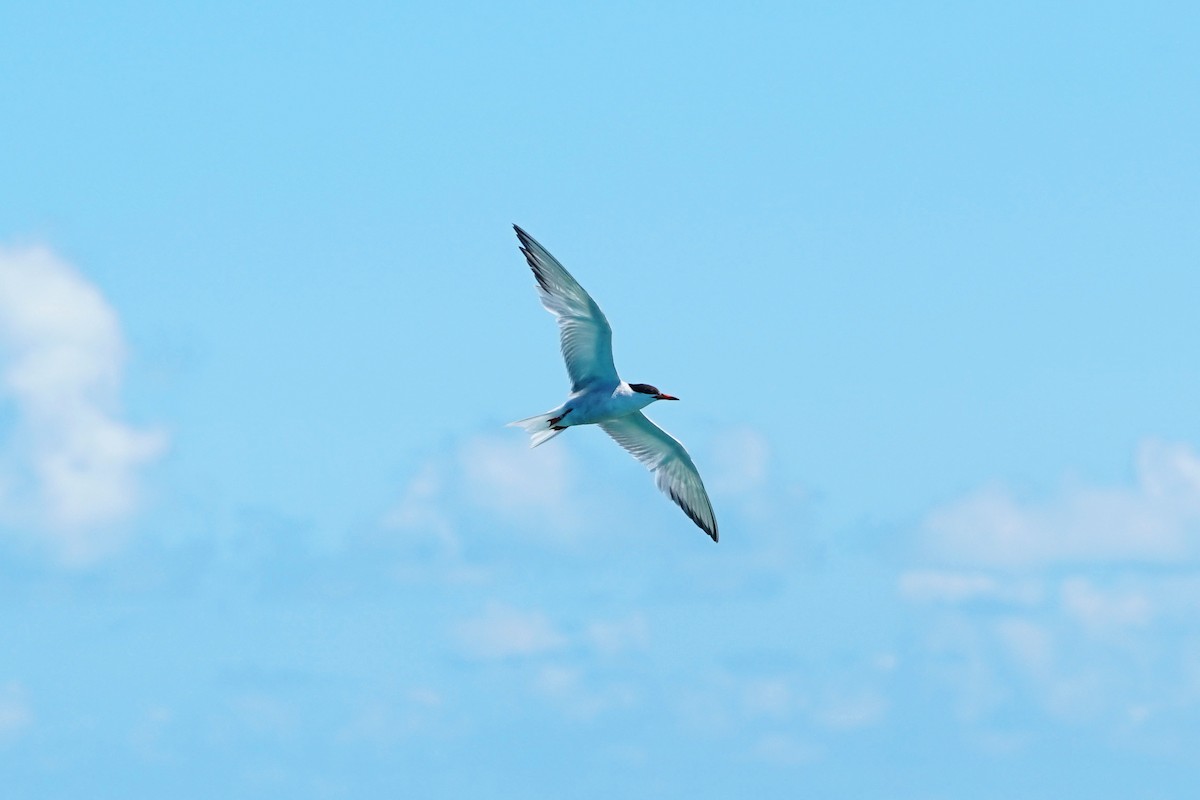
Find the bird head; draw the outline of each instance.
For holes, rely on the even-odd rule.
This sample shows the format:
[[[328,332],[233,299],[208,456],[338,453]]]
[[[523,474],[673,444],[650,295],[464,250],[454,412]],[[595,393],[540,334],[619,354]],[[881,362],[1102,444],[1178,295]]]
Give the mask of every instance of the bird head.
[[[663,393],[653,385],[636,383],[637,384],[630,384],[630,388],[636,393],[650,396],[654,400],[678,400],[679,398]]]

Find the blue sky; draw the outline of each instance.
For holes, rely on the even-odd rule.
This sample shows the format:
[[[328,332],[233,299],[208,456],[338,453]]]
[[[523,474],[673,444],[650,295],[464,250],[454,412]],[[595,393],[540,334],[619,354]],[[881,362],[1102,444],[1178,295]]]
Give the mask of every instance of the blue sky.
[[[1200,372],[1193,358],[1200,266],[1200,14],[1189,4],[654,4],[99,4],[50,4],[0,4],[0,748],[0,772],[8,797],[602,797],[1179,798],[1191,796],[1200,723]],[[723,536],[715,546],[658,493],[643,469],[596,430],[576,430],[533,452],[506,422],[556,406],[566,388],[552,319],[541,310],[510,226],[517,221],[558,256],[607,311],[621,373],[684,398],[649,414],[688,445],[710,488]]]

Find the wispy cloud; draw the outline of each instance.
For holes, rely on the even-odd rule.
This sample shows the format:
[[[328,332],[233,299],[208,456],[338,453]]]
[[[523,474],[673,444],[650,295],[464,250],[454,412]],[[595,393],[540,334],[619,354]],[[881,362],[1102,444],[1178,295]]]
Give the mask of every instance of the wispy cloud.
[[[385,516],[383,523],[386,528],[405,530],[408,549],[416,554],[434,558],[455,559],[461,556],[461,544],[450,516],[442,506],[447,491],[445,470],[439,469],[432,463],[428,463],[412,478],[402,492],[400,500]]]
[[[822,758],[823,744],[852,732],[885,726],[892,706],[888,696],[897,662],[894,654],[882,651],[873,656],[840,657],[836,667],[814,663],[796,663],[784,669],[721,669],[709,671],[678,691],[676,710],[681,726],[720,739],[744,743],[761,736],[760,743],[773,742],[769,748],[753,747],[751,755],[771,762],[792,763]],[[788,749],[774,746],[786,741],[803,743],[804,758],[784,757]]]
[[[33,714],[27,698],[23,685],[14,681],[0,686],[0,745],[13,741],[23,735],[33,723]]]
[[[993,486],[975,492],[930,514],[925,524],[925,541],[930,555],[941,561],[1000,567],[1025,567],[1056,563],[1141,562],[1176,563],[1200,557],[1200,460],[1189,445],[1147,441],[1140,446],[1136,458],[1136,484],[1132,487],[1095,487],[1078,484],[1066,487],[1056,498],[1040,503],[1022,503],[1003,487]]]
[[[1038,582],[1009,575],[994,575],[976,571],[962,571],[943,569],[914,569],[900,574],[898,587],[902,596],[909,600],[926,603],[963,603],[973,601],[993,601],[1026,605],[1036,604],[1041,598],[1042,588]]]
[[[350,712],[344,725],[337,731],[336,741],[356,747],[367,745],[390,751],[400,742],[410,737],[426,735],[438,728],[444,710],[445,698],[441,692],[427,686],[416,686],[400,693],[396,696],[388,694],[379,695],[373,694],[358,705]]]
[[[725,431],[717,436],[711,448],[711,470],[708,483],[714,491],[732,494],[743,494],[752,492],[764,486],[768,480],[771,452],[766,438],[754,429],[742,427]]]
[[[638,612],[622,619],[596,619],[561,625],[541,610],[515,607],[492,600],[481,614],[460,622],[452,628],[452,635],[459,653],[488,667],[495,667],[497,662],[520,661],[522,679],[514,690],[528,693],[530,698],[545,702],[570,719],[593,719],[599,715],[636,706],[641,696],[641,682],[621,669],[631,661],[639,663],[640,654],[625,658],[633,651],[643,651],[650,647],[649,627],[643,615]]]
[[[704,573],[700,580],[720,583],[722,592],[762,586],[758,578],[764,571],[779,575],[793,550],[813,548],[811,538],[795,532],[808,526],[806,494],[798,487],[781,485],[771,466],[769,445],[760,433],[744,427],[717,433],[711,446],[702,441],[696,450],[712,468],[704,474],[724,526],[745,532],[716,548],[699,548],[694,526],[659,492],[643,468],[621,451],[597,428],[574,431],[542,447],[530,450],[526,440],[507,432],[468,435],[424,462],[401,492],[400,500],[383,516],[384,527],[402,530],[412,549],[446,559],[482,563],[499,554],[511,554],[515,545],[575,554],[605,552],[616,558],[605,563],[615,565],[624,553],[658,548],[656,536],[670,536],[681,544],[684,560],[669,578],[655,582],[656,591],[674,590],[673,580],[690,592],[718,587],[696,585],[685,573],[694,569]],[[719,573],[707,568],[712,558],[725,566]],[[587,453],[588,463],[581,463],[579,453]]]
[[[14,421],[0,477],[0,511],[7,521],[34,525],[49,534],[64,558],[75,563],[92,559],[113,545],[114,537],[107,527],[128,517],[138,507],[138,470],[156,458],[166,446],[163,432],[136,428],[121,420],[120,396],[126,351],[117,315],[98,290],[77,271],[46,248],[0,249],[0,391],[13,404]]]
[[[445,559],[460,559],[465,555],[461,527],[482,528],[485,534],[498,522],[515,527],[525,538],[553,541],[571,540],[584,517],[580,504],[587,501],[576,491],[573,465],[564,448],[544,447],[532,452],[523,439],[485,434],[464,439],[447,455],[429,459],[405,487],[398,503],[384,515],[384,526],[403,530],[415,547]]]
[[[480,508],[520,521],[538,523],[566,535],[579,526],[579,510],[573,502],[573,467],[563,447],[547,447],[531,450],[525,442],[516,437],[482,436],[465,441],[458,453],[458,469],[469,499]]]
[[[558,664],[548,664],[538,669],[533,686],[538,694],[552,702],[567,716],[576,719],[592,719],[605,712],[634,706],[638,700],[638,691],[631,682],[610,682],[599,685],[581,667]]]
[[[1153,620],[1155,603],[1144,589],[1129,587],[1102,587],[1085,577],[1072,577],[1063,581],[1061,587],[1061,599],[1063,610],[1090,631],[1097,633],[1147,625]]]
[[[825,704],[818,712],[817,717],[820,721],[831,728],[845,730],[867,727],[879,723],[885,715],[889,704],[882,692],[872,689],[863,689],[849,694],[835,694],[826,699]]]
[[[959,705],[969,719],[982,722],[1013,701],[1030,700],[1051,717],[1067,723],[1102,722],[1116,729],[1196,706],[1200,698],[1188,690],[1190,643],[1200,639],[1200,466],[1200,460],[1189,445],[1147,441],[1138,447],[1133,485],[1097,487],[1073,482],[1042,502],[1022,502],[1001,486],[979,490],[930,514],[921,535],[920,564],[898,576],[897,593],[920,608],[926,631],[926,667],[960,692]]]
[[[789,733],[776,733],[763,734],[753,747],[753,754],[758,758],[769,763],[784,766],[800,766],[821,760],[825,755],[825,748]]]
[[[591,647],[600,654],[612,656],[631,650],[645,649],[649,643],[649,626],[643,614],[635,613],[627,618],[615,620],[597,620],[587,625],[586,638]]]
[[[456,636],[461,652],[470,657],[488,660],[536,656],[555,651],[566,645],[567,639],[551,623],[547,616],[539,611],[524,611],[507,606],[493,603],[480,616],[464,621],[457,626]]]

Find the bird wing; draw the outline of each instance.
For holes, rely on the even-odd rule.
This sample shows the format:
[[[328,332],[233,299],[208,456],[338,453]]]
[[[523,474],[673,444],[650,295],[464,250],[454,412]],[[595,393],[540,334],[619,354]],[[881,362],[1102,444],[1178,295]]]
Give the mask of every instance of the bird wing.
[[[718,542],[718,527],[711,504],[699,474],[691,458],[681,443],[656,425],[641,412],[637,411],[631,414],[599,423],[602,428],[619,444],[655,474],[657,487],[665,493],[702,529],[714,540]]]
[[[537,280],[540,297],[545,308],[556,316],[560,331],[562,353],[574,392],[591,383],[617,383],[619,379],[613,360],[611,327],[601,309],[581,286],[551,254],[519,226],[514,225],[524,255]]]

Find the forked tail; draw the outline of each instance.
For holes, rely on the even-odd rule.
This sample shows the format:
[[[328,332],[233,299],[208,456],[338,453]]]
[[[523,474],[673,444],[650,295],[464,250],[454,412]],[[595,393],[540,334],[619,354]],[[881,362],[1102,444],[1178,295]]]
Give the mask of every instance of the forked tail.
[[[508,426],[516,426],[522,428],[531,435],[531,448],[536,447],[560,434],[565,428],[552,426],[550,422],[555,416],[556,412],[552,411],[509,423]]]

